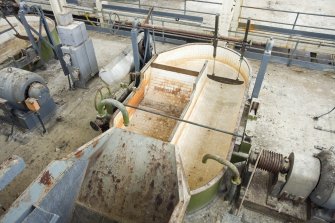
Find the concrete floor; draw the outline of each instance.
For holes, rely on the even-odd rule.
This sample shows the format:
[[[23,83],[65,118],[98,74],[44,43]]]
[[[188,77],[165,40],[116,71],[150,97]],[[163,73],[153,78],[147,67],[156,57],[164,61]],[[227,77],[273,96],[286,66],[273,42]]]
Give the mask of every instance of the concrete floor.
[[[330,130],[335,130],[335,112],[321,118],[317,122],[313,121],[312,117],[326,112],[335,106],[335,72],[323,72],[294,67],[288,67],[284,65],[270,64],[266,76],[260,97],[261,105],[253,136],[254,146],[277,151],[287,155],[291,151],[311,153],[319,152],[313,146],[320,146],[328,148],[335,145],[335,134],[314,129],[315,124]],[[90,128],[89,122],[94,119],[96,114],[93,104],[95,92],[103,84],[97,77],[89,83],[88,89],[78,89],[74,91],[68,91],[67,81],[57,61],[51,61],[47,70],[37,72],[45,78],[58,107],[57,114],[53,120],[47,124],[48,134],[41,136],[41,128],[29,133],[15,128],[14,136],[7,141],[10,130],[10,126],[4,123],[0,123],[0,162],[14,154],[21,156],[26,161],[26,169],[4,190],[0,192],[0,201],[1,205],[0,214],[4,213],[10,205],[50,162],[55,159],[60,159],[99,134]],[[90,36],[93,40],[98,62],[100,67],[104,66],[130,44],[130,39],[128,38],[90,32]],[[203,213],[209,213],[206,222],[220,222],[223,218],[221,212],[212,213],[204,211]],[[174,45],[157,43],[158,53],[174,46]],[[250,61],[253,67],[254,73],[258,73],[259,61]],[[197,216],[190,222],[203,222],[201,217]],[[243,222],[259,222],[259,219],[249,218]],[[224,206],[214,203],[212,204],[219,206],[218,210]]]
[[[310,153],[311,154],[319,151],[313,147],[318,146],[328,148],[335,145],[335,134],[315,129],[314,127],[319,126],[325,129],[331,130],[335,130],[335,111],[321,118],[317,121],[313,121],[313,117],[325,113],[330,110],[335,106],[335,72],[322,72],[295,67],[288,67],[284,65],[276,64],[270,64],[268,68],[263,87],[260,96],[261,106],[258,115],[253,141],[255,146],[261,147],[288,154],[293,151]],[[253,67],[256,71],[258,63],[253,62]]]

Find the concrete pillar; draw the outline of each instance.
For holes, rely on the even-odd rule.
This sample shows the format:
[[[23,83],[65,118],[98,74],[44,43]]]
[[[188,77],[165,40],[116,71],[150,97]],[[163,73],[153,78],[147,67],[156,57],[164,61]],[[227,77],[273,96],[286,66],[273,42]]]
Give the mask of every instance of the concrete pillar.
[[[50,4],[56,20],[57,24],[60,24],[61,19],[60,17],[65,14],[69,13],[69,9],[64,7],[68,4],[67,3],[66,0],[49,0]]]
[[[99,19],[99,21],[101,24],[104,23],[104,18],[102,12],[102,1],[100,0],[96,0],[96,4],[95,2],[97,12],[97,16]]]
[[[228,36],[228,30],[230,30],[231,24],[233,18],[234,12],[236,9],[236,2],[241,0],[223,0],[222,3],[222,7],[220,11],[220,21],[219,34],[224,36]]]
[[[233,31],[237,31],[238,28],[239,18],[241,14],[242,10],[241,5],[243,5],[243,0],[236,0],[236,4],[234,10],[233,17],[231,23],[231,30]],[[230,33],[230,36],[236,36],[236,34],[232,33]]]

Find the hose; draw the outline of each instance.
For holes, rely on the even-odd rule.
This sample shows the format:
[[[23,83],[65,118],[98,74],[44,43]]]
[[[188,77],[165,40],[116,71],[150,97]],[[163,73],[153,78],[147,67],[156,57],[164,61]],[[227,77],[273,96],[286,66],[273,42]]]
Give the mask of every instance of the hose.
[[[331,113],[331,112],[335,110],[335,108],[334,106],[331,110],[321,115],[313,117],[314,120],[317,120],[322,117],[326,115]]]
[[[233,173],[234,174],[231,180],[232,183],[236,185],[240,185],[241,183],[241,181],[240,174],[236,166],[232,163],[216,155],[210,154],[205,154],[202,159],[202,163],[206,163],[208,159],[211,159],[216,161],[228,167]]]
[[[117,107],[121,112],[123,117],[124,125],[127,126],[129,125],[129,115],[127,110],[125,106],[120,102],[116,100],[112,99],[105,99],[100,102],[99,102],[97,106],[98,116],[99,118],[103,118],[108,114],[110,114],[110,116],[113,112],[113,106]],[[107,114],[106,115],[105,108],[107,112]]]
[[[86,19],[92,26],[96,26],[96,24],[92,21],[90,20],[89,15],[90,14],[86,13],[84,15]]]

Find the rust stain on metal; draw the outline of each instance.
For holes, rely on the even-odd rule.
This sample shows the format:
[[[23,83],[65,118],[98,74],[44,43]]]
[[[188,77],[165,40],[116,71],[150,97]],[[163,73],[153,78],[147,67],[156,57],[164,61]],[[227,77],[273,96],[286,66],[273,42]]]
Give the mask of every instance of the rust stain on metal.
[[[162,142],[148,142],[142,147],[146,150],[141,151],[133,147],[139,143],[131,136],[134,134],[127,131],[115,141],[106,146],[99,158],[95,157],[90,158],[91,166],[89,168],[88,175],[85,177],[81,191],[78,197],[78,201],[116,221],[121,222],[125,221],[134,222],[153,222],[152,219],[156,222],[168,222],[175,207],[179,200],[179,195],[177,185],[177,177],[174,173],[175,168],[173,158],[167,147],[169,145]],[[143,159],[143,164],[138,162],[138,154],[142,154],[146,156]],[[117,148],[117,153],[114,153],[114,148]],[[133,176],[130,172],[137,173]]]
[[[163,86],[164,87],[159,86],[155,86],[154,88],[155,90],[163,92],[172,94],[176,95],[180,94],[181,90],[182,89],[178,88],[168,89]]]
[[[92,145],[94,149],[96,147],[99,142],[99,139],[98,139],[94,141],[93,141]]]
[[[137,90],[133,97],[129,99],[128,103],[129,105],[137,107],[143,99],[144,97],[145,92],[145,88],[148,84],[149,81],[147,80],[143,80],[143,81],[140,85],[140,86]],[[119,128],[121,128],[123,125],[123,120],[122,116],[120,116],[115,118],[114,125]],[[134,114],[136,110],[131,108],[127,108],[127,110],[130,118],[133,114]]]
[[[45,186],[50,186],[52,183],[52,177],[49,171],[48,170],[44,172],[39,182],[42,184],[47,185]]]
[[[74,155],[78,158],[80,158],[84,153],[84,151],[83,150],[80,150],[76,151]]]

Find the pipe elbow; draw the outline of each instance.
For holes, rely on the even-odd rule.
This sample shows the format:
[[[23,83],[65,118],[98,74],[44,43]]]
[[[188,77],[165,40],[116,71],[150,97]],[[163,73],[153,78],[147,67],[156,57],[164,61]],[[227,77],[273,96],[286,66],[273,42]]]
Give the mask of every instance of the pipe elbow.
[[[202,159],[202,163],[206,163],[208,159],[211,159],[216,161],[223,165],[228,167],[233,173],[234,174],[231,181],[233,184],[240,185],[241,183],[240,173],[239,172],[236,166],[232,163],[224,159],[219,156],[211,154],[205,154]]]
[[[97,106],[98,115],[100,118],[106,116],[106,112],[103,110],[105,109],[107,110],[107,114],[109,114],[111,115],[113,110],[112,107],[114,106],[120,110],[122,114],[125,127],[129,125],[129,115],[127,110],[125,106],[120,102],[114,99],[105,99],[100,102],[99,102]]]

